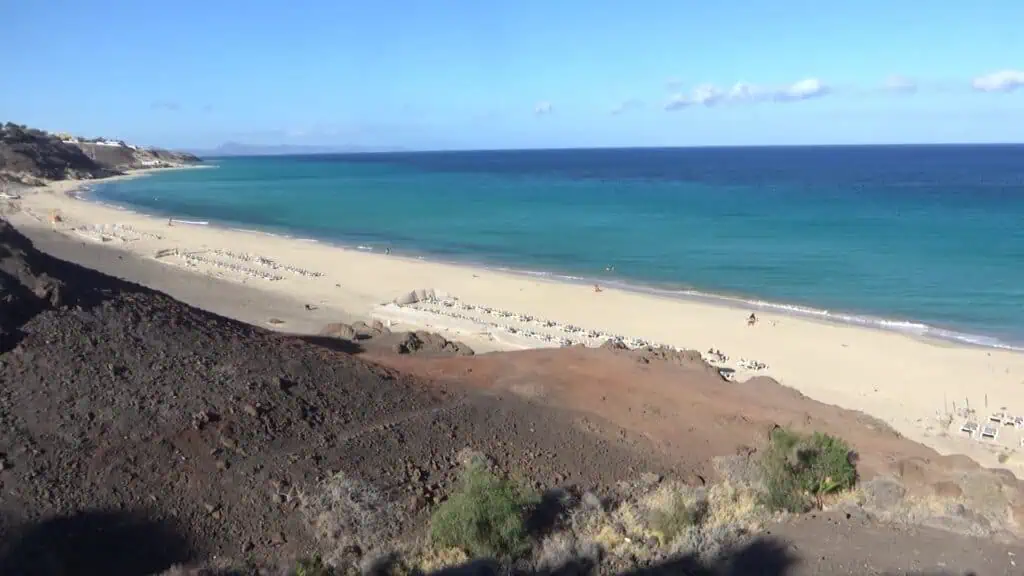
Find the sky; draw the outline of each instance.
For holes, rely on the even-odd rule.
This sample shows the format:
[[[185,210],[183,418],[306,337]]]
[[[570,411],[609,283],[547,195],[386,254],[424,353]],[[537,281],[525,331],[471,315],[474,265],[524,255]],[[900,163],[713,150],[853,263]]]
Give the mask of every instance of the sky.
[[[144,144],[203,149],[226,142],[452,149],[971,142],[1024,142],[1024,0],[879,0],[543,0],[365,0],[176,0],[172,3],[119,0],[0,0],[6,54],[0,88],[0,120],[82,135],[113,137]]]

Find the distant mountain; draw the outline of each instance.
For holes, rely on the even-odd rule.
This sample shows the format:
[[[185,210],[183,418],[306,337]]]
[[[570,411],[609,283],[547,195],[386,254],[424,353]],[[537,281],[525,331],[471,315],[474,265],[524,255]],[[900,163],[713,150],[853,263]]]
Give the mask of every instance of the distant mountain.
[[[291,145],[287,144],[271,145],[259,145],[234,142],[227,142],[211,150],[194,150],[193,153],[202,157],[249,156],[298,155],[358,153],[381,152],[391,152],[402,151],[398,148],[353,146],[337,145]]]

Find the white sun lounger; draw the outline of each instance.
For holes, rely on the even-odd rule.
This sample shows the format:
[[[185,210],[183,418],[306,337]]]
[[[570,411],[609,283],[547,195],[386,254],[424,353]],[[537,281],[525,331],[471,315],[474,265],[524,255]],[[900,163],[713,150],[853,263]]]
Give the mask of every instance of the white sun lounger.
[[[990,422],[1000,423],[1001,424],[1006,416],[1003,412],[999,412],[991,415],[988,418]]]
[[[986,424],[981,428],[980,437],[982,439],[988,438],[994,440],[998,437],[999,428],[991,424]]]
[[[970,436],[973,436],[975,432],[979,429],[978,423],[971,421],[966,421],[961,425],[960,431],[966,433]]]

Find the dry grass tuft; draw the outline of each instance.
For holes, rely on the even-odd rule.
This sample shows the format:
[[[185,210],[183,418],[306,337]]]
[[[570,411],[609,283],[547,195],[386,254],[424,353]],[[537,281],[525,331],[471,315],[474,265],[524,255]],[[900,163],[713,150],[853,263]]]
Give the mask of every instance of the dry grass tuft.
[[[737,486],[727,480],[721,483],[713,485],[708,492],[708,511],[702,524],[707,527],[736,526],[742,526],[751,532],[758,530],[765,517],[765,510],[759,505],[757,493],[749,487]]]
[[[647,512],[647,519],[652,533],[662,545],[672,542],[683,532],[703,522],[708,510],[708,501],[706,491],[679,483],[670,482],[661,485],[641,501]]]
[[[601,546],[596,542],[589,540],[580,540],[572,533],[567,531],[553,534],[544,539],[534,554],[533,566],[535,570],[541,573],[565,573],[575,567],[595,567],[599,565],[601,560]]]
[[[427,547],[421,550],[414,563],[417,568],[424,573],[429,574],[441,570],[458,566],[467,563],[470,559],[469,555],[461,549],[457,548],[439,548]]]
[[[373,551],[383,542],[396,535],[401,528],[402,513],[399,507],[385,499],[381,493],[372,486],[348,477],[341,472],[321,482],[314,494],[299,494],[303,512],[324,553],[323,559],[329,566],[341,566],[345,560],[346,550],[357,545],[364,551]]]

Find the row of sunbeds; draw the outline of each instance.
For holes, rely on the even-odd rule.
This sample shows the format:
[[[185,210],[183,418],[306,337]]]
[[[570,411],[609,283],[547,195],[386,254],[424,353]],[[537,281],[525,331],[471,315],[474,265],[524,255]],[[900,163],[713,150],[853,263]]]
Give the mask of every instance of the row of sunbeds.
[[[1024,429],[1024,416],[1015,416],[1008,413],[998,412],[989,416],[988,420],[981,424],[972,420],[965,420],[961,427],[960,431],[967,434],[973,438],[976,434],[978,440],[997,440],[1001,426],[1012,426],[1019,430]],[[1024,438],[1021,438],[1021,445],[1024,446]]]

